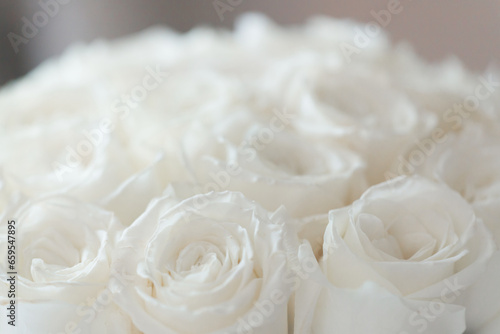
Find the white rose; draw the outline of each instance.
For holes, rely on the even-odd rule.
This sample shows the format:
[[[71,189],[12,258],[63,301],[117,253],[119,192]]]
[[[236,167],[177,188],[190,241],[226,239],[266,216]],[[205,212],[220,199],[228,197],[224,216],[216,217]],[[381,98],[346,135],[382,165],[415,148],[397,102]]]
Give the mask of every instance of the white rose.
[[[145,148],[151,151],[172,152],[178,151],[182,143],[182,137],[193,128],[193,123],[202,124],[203,132],[212,129],[216,132],[237,131],[243,123],[248,124],[248,117],[257,118],[257,109],[251,110],[247,104],[252,103],[247,96],[248,87],[236,79],[226,75],[209,66],[198,64],[193,68],[186,69],[182,63],[168,68],[171,75],[168,81],[150,93],[140,106],[140,112],[133,112],[123,121],[126,135],[134,139],[131,143],[138,152]],[[173,179],[182,177],[184,167],[178,167],[183,155],[168,155],[168,166],[169,176]]]
[[[66,118],[17,128],[9,132],[0,134],[0,145],[5,148],[0,154],[0,163],[5,181],[12,197],[15,191],[30,197],[52,194],[64,193],[81,200],[97,204],[114,211],[127,225],[143,211],[150,199],[161,194],[167,182],[168,169],[164,165],[164,159],[159,155],[154,159],[141,159],[141,155],[123,143],[121,138],[115,134],[105,134],[98,131],[97,123],[87,123],[76,118]],[[128,199],[138,192],[142,195],[132,203],[124,204]],[[85,134],[85,130],[94,133],[91,137],[96,140],[95,144]]]
[[[48,61],[27,76],[5,87],[0,93],[0,144],[3,148],[0,154],[0,166],[4,181],[9,185],[10,191],[19,191],[29,197],[58,193],[64,193],[85,201],[94,203],[112,210],[127,224],[142,212],[151,198],[160,195],[166,186],[168,170],[165,166],[160,151],[143,146],[137,146],[125,130],[128,118],[143,108],[144,99],[168,81],[168,72],[164,69],[155,56],[144,58],[129,56],[132,50],[137,53],[136,43],[148,43],[149,35],[145,35],[141,40],[124,43],[124,50],[117,46],[118,42],[108,45],[96,43],[87,47],[74,47],[58,59]],[[132,203],[123,204],[138,192],[142,195]]]
[[[436,115],[427,111],[413,100],[406,91],[399,89],[391,73],[381,69],[377,62],[361,61],[345,66],[340,62],[329,62],[328,58],[314,54],[288,59],[279,65],[262,80],[270,83],[263,94],[274,96],[274,104],[291,106],[291,112],[297,115],[292,124],[303,136],[319,139],[324,142],[335,142],[356,151],[366,159],[369,184],[376,184],[386,179],[385,174],[398,155],[413,145],[419,139],[431,135],[439,120]]]
[[[471,311],[467,291],[480,277],[485,270],[495,248],[492,236],[481,220],[477,218],[469,204],[456,193],[445,186],[420,177],[403,177],[372,187],[357,201],[348,207],[331,211],[324,236],[323,251],[316,271],[312,271],[296,295],[296,333],[306,333],[309,327],[316,333],[346,332],[353,333],[463,333],[466,327],[465,314]],[[307,242],[302,245],[299,254],[301,261],[314,258],[314,253]],[[484,291],[496,291],[497,283],[491,281],[489,286],[483,286]],[[467,329],[472,329],[467,321]]]
[[[268,210],[273,211],[283,204],[294,218],[327,212],[331,209],[347,205],[360,196],[367,186],[364,161],[357,154],[342,146],[331,143],[308,141],[293,132],[286,130],[286,111],[275,110],[274,114],[267,123],[248,120],[241,122],[234,119],[213,131],[205,131],[202,126],[195,127],[194,131],[187,132],[179,142],[185,162],[185,169],[191,173],[185,180],[195,185],[199,193],[227,190],[242,192],[245,196],[260,203]]]
[[[450,135],[447,141],[436,147],[435,151],[429,156],[421,166],[417,166],[416,173],[444,182],[451,188],[455,190],[472,205],[478,217],[482,219],[492,232],[498,247],[500,244],[500,133],[497,128],[488,129],[484,126],[480,126],[468,124],[461,133]],[[469,323],[473,324],[475,328],[488,321],[499,321],[500,315],[500,288],[490,290],[483,288],[500,280],[500,251],[497,250],[489,264],[488,269],[479,281],[475,284],[473,288],[468,290],[468,299],[476,302],[467,314],[470,319]]]
[[[122,289],[119,285],[116,290],[116,301],[131,317],[135,326],[145,334],[168,333],[287,333],[287,302],[291,291],[283,284],[287,260],[284,244],[285,225],[279,212],[271,215],[255,204],[245,199],[241,194],[226,192],[195,196],[175,205],[176,201],[171,194],[154,201],[143,215],[127,229],[117,245],[118,252],[114,268],[136,277],[135,282]]]
[[[474,208],[478,216],[482,218],[493,233],[497,241],[500,245],[500,223],[498,219],[500,215],[500,133],[498,129],[492,131],[476,125],[469,125],[461,133],[450,135],[445,142],[435,148],[420,166],[415,166],[416,173],[445,183],[451,188],[460,193]]]
[[[3,308],[10,304],[11,297],[7,293],[15,281],[16,317],[16,327],[23,333],[59,333],[80,330],[80,333],[133,333],[130,321],[113,303],[107,285],[110,280],[123,280],[125,276],[111,271],[111,251],[117,236],[123,228],[112,214],[99,208],[64,197],[55,196],[26,201],[17,207],[10,207],[1,215],[0,252],[1,295],[0,302]],[[5,320],[0,323],[3,332],[12,328]],[[7,258],[9,247],[14,258]]]

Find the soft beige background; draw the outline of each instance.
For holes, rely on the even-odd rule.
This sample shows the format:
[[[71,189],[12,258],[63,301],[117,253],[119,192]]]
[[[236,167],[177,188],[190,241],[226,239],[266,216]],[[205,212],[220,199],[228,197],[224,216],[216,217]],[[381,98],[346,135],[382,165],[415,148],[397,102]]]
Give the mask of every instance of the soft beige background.
[[[257,11],[265,13],[279,23],[284,24],[300,23],[312,15],[320,14],[343,18],[348,17],[364,22],[374,20],[369,11],[386,9],[390,0],[325,1],[317,0],[302,1],[298,0],[216,0],[234,5],[232,11],[224,12],[224,20],[221,21],[213,5],[214,0],[169,0],[165,1],[145,0],[66,0],[69,4],[61,5],[57,14],[25,45],[21,45],[19,53],[15,55],[5,35],[10,31],[19,33],[22,26],[21,17],[31,18],[41,8],[38,0],[0,0],[0,32],[3,36],[0,46],[0,84],[7,78],[25,72],[46,58],[60,53],[70,44],[76,41],[89,41],[98,37],[112,38],[132,33],[146,28],[152,25],[164,24],[184,32],[199,24],[231,27],[236,17],[248,11]],[[500,62],[500,0],[401,0],[402,12],[393,16],[387,28],[395,41],[408,40],[422,56],[431,61],[436,61],[451,55],[457,55],[470,68],[480,71],[484,69],[493,61]],[[54,0],[40,0],[45,2]]]

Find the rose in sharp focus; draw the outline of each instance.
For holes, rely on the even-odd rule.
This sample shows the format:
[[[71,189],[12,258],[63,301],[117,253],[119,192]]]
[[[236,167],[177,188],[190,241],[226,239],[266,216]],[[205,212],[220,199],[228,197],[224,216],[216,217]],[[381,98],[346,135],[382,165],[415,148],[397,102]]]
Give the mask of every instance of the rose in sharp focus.
[[[460,195],[444,185],[419,177],[402,177],[370,188],[360,199],[348,207],[331,211],[325,233],[319,266],[296,297],[296,329],[305,330],[312,326],[314,333],[328,333],[334,329],[343,332],[358,333],[365,332],[370,328],[370,333],[462,333],[465,329],[467,307],[472,306],[464,296],[485,271],[495,248],[491,233],[480,219],[476,217],[472,208]],[[299,258],[306,259],[314,254],[308,243],[301,245]],[[490,286],[482,286],[485,292],[496,288],[494,284]],[[364,320],[358,323],[356,317]]]
[[[279,212],[271,215],[254,203],[248,201],[241,194],[226,192],[192,197],[177,204],[172,194],[153,202],[145,213],[127,229],[119,242],[115,266],[118,270],[135,276],[134,284],[124,289],[117,289],[115,297],[118,303],[131,317],[137,328],[146,334],[160,333],[233,333],[250,331],[254,333],[287,333],[287,302],[291,292],[283,282],[287,261],[283,238],[285,226]]]
[[[498,247],[500,246],[500,137],[498,129],[493,126],[489,128],[468,124],[460,134],[450,135],[447,141],[438,146],[427,158],[424,163],[416,168],[416,173],[441,181],[462,195],[473,207],[477,216],[481,218],[492,232]],[[470,319],[471,329],[475,330],[486,322],[500,319],[500,289],[484,289],[484,286],[489,286],[500,280],[500,251],[496,250],[486,272],[476,284],[463,297],[470,304],[474,303],[467,314]]]

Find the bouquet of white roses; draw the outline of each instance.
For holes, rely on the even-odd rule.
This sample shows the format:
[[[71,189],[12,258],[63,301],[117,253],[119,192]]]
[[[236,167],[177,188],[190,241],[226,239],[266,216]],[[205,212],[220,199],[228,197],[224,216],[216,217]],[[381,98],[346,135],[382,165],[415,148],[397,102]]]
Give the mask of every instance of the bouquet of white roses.
[[[423,63],[407,45],[391,46],[384,35],[375,36],[362,45],[357,44],[358,25],[320,17],[301,27],[282,29],[261,16],[249,15],[240,20],[234,32],[200,28],[183,35],[164,29],[153,29],[130,38],[109,43],[99,41],[87,46],[76,46],[0,91],[0,333],[142,333],[285,334],[332,333],[349,334],[470,333],[493,334],[500,333],[500,77],[494,69],[481,75],[468,72],[454,58],[438,66]]]

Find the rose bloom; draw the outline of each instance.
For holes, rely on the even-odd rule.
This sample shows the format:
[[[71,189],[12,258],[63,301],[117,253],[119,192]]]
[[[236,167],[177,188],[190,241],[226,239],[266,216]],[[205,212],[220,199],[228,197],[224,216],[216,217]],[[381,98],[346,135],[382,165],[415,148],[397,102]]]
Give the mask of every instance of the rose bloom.
[[[500,243],[500,224],[498,220],[500,214],[500,129],[496,128],[490,129],[484,126],[470,124],[461,133],[450,135],[445,142],[437,146],[420,166],[416,166],[415,173],[444,182],[451,188],[460,193],[474,208],[478,216],[482,218],[493,233],[497,243]]]
[[[29,200],[20,201],[17,205],[8,207],[1,215],[0,253],[1,257],[0,264],[1,287],[0,302],[4,310],[10,302],[7,293],[11,284],[7,279],[12,276],[8,272],[17,271],[15,292],[16,304],[16,327],[24,333],[64,333],[69,332],[92,333],[136,333],[129,319],[113,302],[107,286],[108,282],[115,281],[125,286],[127,277],[111,270],[111,253],[118,235],[123,229],[122,225],[111,213],[94,206],[61,196],[50,196]],[[14,220],[16,228],[15,243],[9,241],[8,235],[7,222]],[[7,249],[14,244],[16,257],[13,269],[7,261]],[[11,328],[6,319],[0,322],[2,333]]]
[[[201,123],[189,130],[179,141],[178,156],[184,157],[184,166],[178,168],[186,171],[185,183],[190,184],[200,193],[228,190],[241,192],[250,199],[257,201],[268,210],[273,211],[283,205],[293,217],[300,217],[327,212],[332,208],[338,208],[349,204],[361,194],[367,186],[364,163],[361,157],[343,146],[327,145],[320,142],[308,142],[294,132],[286,130],[286,112],[275,110],[267,122],[257,122],[254,117],[249,117],[253,122],[246,120],[242,122],[236,120],[225,127],[221,126],[213,131],[206,131]],[[237,125],[240,131],[233,131]]]
[[[416,173],[444,182],[451,188],[460,193],[473,207],[477,216],[481,218],[492,232],[498,247],[500,243],[500,140],[500,133],[498,128],[494,127],[480,126],[470,123],[465,126],[464,131],[458,134],[450,135],[444,143],[436,147],[435,151],[430,154],[422,165],[416,168]],[[500,293],[500,289],[485,289],[484,287],[499,281],[500,253],[497,249],[487,271],[468,293],[475,298],[476,303],[472,306],[467,314],[473,324],[477,326],[488,321],[492,322],[491,326],[494,331],[493,323],[497,322],[496,329],[500,320]]]
[[[320,257],[315,270],[311,269],[295,296],[295,333],[306,333],[311,330],[315,333],[339,332],[344,333],[463,333],[465,329],[476,330],[477,321],[468,316],[469,312],[474,315],[477,295],[469,294],[468,290],[483,274],[496,247],[490,232],[475,214],[472,207],[458,194],[444,185],[419,177],[402,177],[370,188],[362,197],[350,206],[330,211],[324,235],[322,251],[316,254]],[[300,246],[299,261],[311,261],[315,255],[309,242],[305,242]],[[309,219],[303,229],[308,230],[318,224],[324,226],[323,216],[316,219]],[[497,290],[497,282],[489,281],[490,285],[481,286],[484,292]],[[492,307],[498,303],[498,299],[486,302]],[[315,240],[309,233],[305,239]]]
[[[120,138],[112,134],[100,133],[93,138],[99,138],[99,144],[94,145],[84,134],[86,128],[96,131],[91,124],[75,119],[65,118],[19,128],[0,134],[0,145],[5,148],[0,154],[1,173],[10,193],[19,192],[30,197],[63,193],[87,202],[94,203],[113,211],[126,223],[131,223],[144,209],[151,198],[161,194],[167,179],[160,151],[157,158],[146,164],[128,147],[124,147]],[[143,192],[143,197],[132,203],[124,205],[125,201],[139,191]]]
[[[171,193],[153,202],[143,215],[128,228],[118,242],[116,260],[113,267],[118,271],[135,277],[134,283],[123,288],[119,286],[112,287],[117,303],[132,319],[135,326],[144,333],[287,333],[287,302],[291,292],[285,281],[287,269],[287,256],[284,242],[285,224],[281,211],[271,214],[237,193],[226,192],[195,196],[179,203]]]
[[[165,73],[153,60],[142,62],[136,57],[116,63],[109,57],[109,47],[96,43],[85,48],[75,47],[67,51],[61,58],[48,61],[25,77],[6,86],[0,92],[0,163],[0,173],[9,192],[19,192],[29,197],[61,193],[107,208],[119,216],[123,223],[129,224],[142,212],[153,197],[161,195],[168,180],[161,152],[142,147],[137,147],[125,131],[125,121],[133,109],[121,100],[121,95],[152,86],[158,87],[168,79]],[[124,205],[136,192],[141,192],[142,196]],[[122,71],[123,64],[127,64],[127,71]]]
[[[497,334],[499,326],[498,256],[490,232],[498,240],[497,134],[499,94],[491,92],[497,86],[491,76],[478,79],[455,60],[432,66],[420,60],[408,46],[391,47],[383,31],[358,52],[346,53],[346,45],[354,43],[360,24],[317,17],[301,27],[283,29],[262,16],[249,15],[237,21],[234,32],[199,27],[182,35],[167,29],[153,29],[122,40],[73,47],[58,59],[49,61],[24,78],[0,90],[0,226],[13,218],[19,222],[19,297],[20,325],[24,332],[153,333],[288,333],[330,332],[349,333],[462,333],[465,329],[483,334]],[[368,188],[385,180],[389,168],[414,149],[418,141],[431,138],[442,147],[416,172],[436,182],[420,178],[401,179]],[[479,91],[484,98],[472,114],[449,107]],[[479,135],[464,131],[466,117],[478,127]],[[295,241],[294,222],[280,206],[300,222]],[[6,264],[2,261],[2,288],[6,286]],[[7,240],[0,230],[1,253]]]
[[[318,139],[325,143],[336,142],[348,147],[364,157],[367,165],[367,176],[371,185],[384,181],[384,174],[401,152],[412,146],[415,140],[429,135],[438,123],[435,115],[425,110],[421,110],[406,94],[395,86],[389,73],[371,68],[372,64],[354,63],[347,67],[340,64],[331,65],[324,60],[311,59],[299,59],[287,69],[286,78],[280,90],[285,92],[286,99],[292,101],[293,110],[298,116],[293,121],[293,125],[303,136]]]

